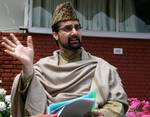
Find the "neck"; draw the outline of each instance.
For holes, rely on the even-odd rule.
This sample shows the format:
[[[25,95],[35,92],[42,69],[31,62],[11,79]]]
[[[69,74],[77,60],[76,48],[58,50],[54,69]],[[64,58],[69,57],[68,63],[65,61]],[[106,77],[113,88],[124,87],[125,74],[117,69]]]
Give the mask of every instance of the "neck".
[[[67,62],[71,62],[76,61],[81,59],[81,49],[76,50],[72,51],[72,50],[61,49],[60,52],[60,56]]]

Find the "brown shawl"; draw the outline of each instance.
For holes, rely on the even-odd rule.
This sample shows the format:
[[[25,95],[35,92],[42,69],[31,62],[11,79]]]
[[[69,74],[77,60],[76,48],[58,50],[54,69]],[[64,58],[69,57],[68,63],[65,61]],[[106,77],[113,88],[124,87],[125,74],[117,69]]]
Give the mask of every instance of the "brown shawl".
[[[35,115],[41,113],[46,113],[47,107],[47,105],[53,102],[70,99],[73,98],[80,96],[86,93],[91,90],[95,90],[97,91],[97,95],[96,99],[97,103],[101,106],[105,104],[107,100],[111,100],[123,103],[123,104],[127,105],[127,96],[122,86],[120,78],[116,70],[116,68],[111,65],[104,60],[100,58],[93,56],[87,52],[83,49],[82,50],[82,61],[79,61],[70,63],[63,65],[59,65],[58,67],[58,51],[55,51],[53,55],[42,59],[34,65],[34,74],[31,83],[26,92],[27,93],[22,93],[18,92],[18,87],[21,82],[21,78],[19,74],[14,81],[11,94],[12,94],[12,117],[24,117],[24,115]]]

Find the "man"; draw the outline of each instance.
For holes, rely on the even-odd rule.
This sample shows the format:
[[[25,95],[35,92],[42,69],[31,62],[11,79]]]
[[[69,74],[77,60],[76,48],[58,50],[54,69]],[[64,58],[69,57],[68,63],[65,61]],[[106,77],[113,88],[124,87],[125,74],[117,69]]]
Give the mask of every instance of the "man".
[[[2,45],[6,48],[5,52],[18,59],[22,63],[23,67],[21,72],[15,79],[12,88],[11,97],[12,95],[12,117],[21,117],[34,115],[47,113],[47,106],[52,103],[70,99],[73,99],[88,93],[89,91],[96,90],[97,95],[96,97],[97,109],[92,113],[96,113],[95,116],[114,117],[118,117],[122,115],[126,112],[128,105],[127,100],[127,96],[124,90],[119,76],[115,68],[104,60],[92,55],[84,50],[81,46],[81,36],[80,29],[81,27],[79,21],[73,8],[69,2],[61,4],[57,6],[55,11],[53,17],[52,27],[53,35],[59,47],[59,50],[55,51],[52,56],[50,56],[43,58],[33,65],[33,61],[34,55],[33,45],[31,36],[27,36],[27,47],[23,46],[14,34],[10,34],[12,41],[5,37],[3,39]]]

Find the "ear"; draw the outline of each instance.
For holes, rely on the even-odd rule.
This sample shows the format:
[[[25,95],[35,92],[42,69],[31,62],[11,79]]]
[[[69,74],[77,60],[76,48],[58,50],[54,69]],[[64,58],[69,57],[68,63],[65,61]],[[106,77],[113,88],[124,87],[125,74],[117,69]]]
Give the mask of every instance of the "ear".
[[[53,32],[52,34],[54,39],[57,40],[58,40],[58,33],[57,32]]]

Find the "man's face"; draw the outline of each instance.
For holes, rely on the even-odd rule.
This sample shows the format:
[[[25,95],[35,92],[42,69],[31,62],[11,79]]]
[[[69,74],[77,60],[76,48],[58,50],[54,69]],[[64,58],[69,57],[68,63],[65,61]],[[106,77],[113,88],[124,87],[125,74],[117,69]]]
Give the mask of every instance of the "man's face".
[[[79,22],[75,20],[73,21],[65,21],[60,23],[59,31],[58,32],[55,36],[57,37],[57,40],[61,49],[62,49],[65,48],[63,49],[75,50],[79,49],[81,46],[81,38],[80,27],[81,29]]]

